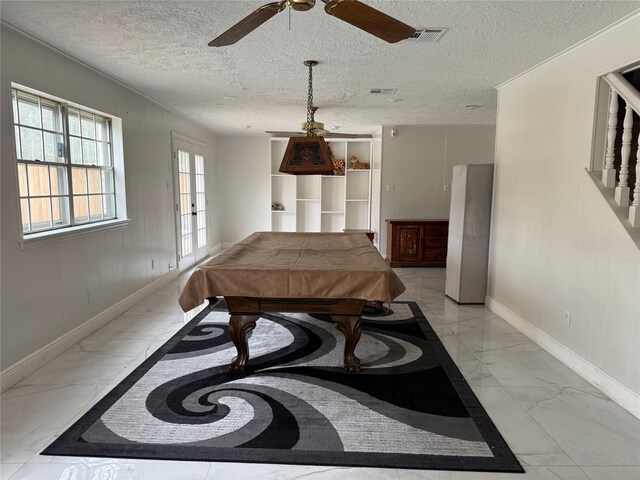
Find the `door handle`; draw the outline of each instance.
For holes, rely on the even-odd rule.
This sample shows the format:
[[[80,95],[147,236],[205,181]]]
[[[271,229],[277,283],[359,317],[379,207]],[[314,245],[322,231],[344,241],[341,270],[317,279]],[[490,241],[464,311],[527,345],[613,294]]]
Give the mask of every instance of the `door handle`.
[[[192,212],[192,214],[193,216],[197,216],[197,212]]]

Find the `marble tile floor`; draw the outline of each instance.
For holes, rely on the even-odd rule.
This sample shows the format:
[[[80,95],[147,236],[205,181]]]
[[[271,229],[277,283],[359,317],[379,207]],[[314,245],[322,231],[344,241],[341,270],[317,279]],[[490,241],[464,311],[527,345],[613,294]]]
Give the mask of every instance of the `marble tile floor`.
[[[177,304],[177,297],[187,277],[188,273],[149,296],[108,324],[2,394],[0,398],[0,480],[227,480],[331,480],[335,479],[398,480],[482,480],[535,479],[640,480],[640,422],[489,310],[481,306],[458,306],[444,296],[444,269],[405,268],[396,270],[409,289],[399,300],[416,300],[492,419],[526,470],[526,474],[509,474],[312,466],[159,461],[103,458],[55,457],[40,456],[39,452],[195,315],[197,311],[182,313]]]

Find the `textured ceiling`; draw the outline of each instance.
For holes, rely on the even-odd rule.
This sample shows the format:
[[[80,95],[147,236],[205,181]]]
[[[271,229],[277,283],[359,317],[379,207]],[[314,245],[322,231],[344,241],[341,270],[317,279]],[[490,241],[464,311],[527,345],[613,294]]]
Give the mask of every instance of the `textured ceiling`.
[[[314,103],[320,108],[315,118],[328,126],[340,125],[340,131],[369,132],[378,125],[494,123],[496,107],[495,86],[610,24],[640,7],[639,1],[364,1],[414,27],[445,27],[449,29],[437,44],[408,40],[390,45],[326,14],[320,1],[310,12],[283,11],[233,46],[218,48],[207,47],[209,41],[267,1],[1,1],[2,20],[116,78],[165,105],[221,133],[261,133],[265,130],[295,130],[306,117],[307,70],[302,61],[313,58],[321,63],[314,70]],[[392,97],[368,95],[369,88],[398,88]],[[483,107],[472,110],[464,106],[477,103]]]

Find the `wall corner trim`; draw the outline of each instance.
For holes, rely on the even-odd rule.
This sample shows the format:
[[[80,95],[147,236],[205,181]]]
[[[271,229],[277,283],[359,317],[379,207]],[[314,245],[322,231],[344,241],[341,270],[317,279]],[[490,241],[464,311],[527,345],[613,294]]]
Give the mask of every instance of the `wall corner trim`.
[[[94,332],[108,323],[156,290],[178,277],[180,272],[176,269],[167,273],[81,324],[65,334],[0,372],[0,391],[3,392],[43,366]]]
[[[487,295],[485,299],[485,305],[491,310],[564,364],[606,395],[613,401],[636,417],[640,419],[640,395],[621,383],[610,375],[581,357],[523,318],[498,301]]]

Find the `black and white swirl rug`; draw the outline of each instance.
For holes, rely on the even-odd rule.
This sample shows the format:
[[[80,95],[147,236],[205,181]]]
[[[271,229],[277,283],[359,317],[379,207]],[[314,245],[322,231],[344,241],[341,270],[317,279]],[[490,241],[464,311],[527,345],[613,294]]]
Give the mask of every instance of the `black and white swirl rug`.
[[[278,463],[483,471],[523,472],[519,464],[415,303],[395,301],[384,315],[363,317],[363,333],[356,350],[364,368],[358,374],[347,374],[342,369],[343,336],[328,317],[299,314],[263,315],[249,339],[250,361],[246,373],[230,373],[227,366],[236,351],[228,336],[228,313],[222,300],[214,309],[205,309],[41,453],[45,455],[91,456],[206,461]]]

